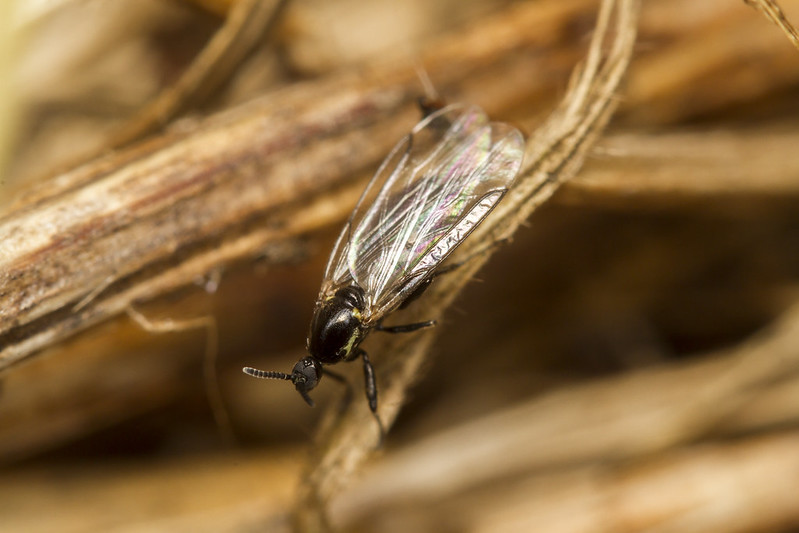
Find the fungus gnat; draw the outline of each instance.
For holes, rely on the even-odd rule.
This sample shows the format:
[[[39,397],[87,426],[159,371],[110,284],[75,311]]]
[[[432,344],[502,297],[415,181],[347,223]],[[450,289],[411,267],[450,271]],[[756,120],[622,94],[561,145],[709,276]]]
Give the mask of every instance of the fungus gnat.
[[[366,397],[383,434],[383,428],[377,413],[377,389],[374,369],[361,343],[372,330],[394,333],[410,332],[434,325],[434,320],[398,326],[382,326],[387,315],[415,299],[430,285],[442,263],[492,210],[508,190],[520,169],[524,148],[523,137],[518,130],[506,124],[490,121],[479,107],[454,104],[429,114],[390,153],[367,186],[335,244],[316,303],[307,343],[308,356],[298,361],[290,374],[244,367],[243,372],[255,377],[291,381],[308,405],[315,405],[308,394],[326,374],[338,380],[345,379],[325,366],[361,358],[364,370]]]

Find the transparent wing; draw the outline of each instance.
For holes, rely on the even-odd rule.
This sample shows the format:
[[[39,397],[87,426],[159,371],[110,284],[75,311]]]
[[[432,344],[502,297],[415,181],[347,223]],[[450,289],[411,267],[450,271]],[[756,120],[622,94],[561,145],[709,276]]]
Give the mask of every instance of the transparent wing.
[[[417,125],[412,132],[395,147],[368,186],[342,233],[331,257],[322,291],[353,280],[365,291],[369,314],[379,316],[399,305],[465,238],[487,215],[506,192],[519,170],[523,154],[523,140],[519,131],[505,124],[491,123],[480,108],[454,105],[436,112]]]
[[[399,167],[407,152],[412,134],[409,134],[394,147],[370,181],[358,201],[353,211],[341,232],[334,246],[327,264],[323,282],[317,300],[317,304],[333,294],[340,287],[353,281],[348,262],[348,253],[351,247],[351,228],[358,224],[364,213],[374,200],[375,193],[379,190],[386,176],[391,174],[392,170]]]

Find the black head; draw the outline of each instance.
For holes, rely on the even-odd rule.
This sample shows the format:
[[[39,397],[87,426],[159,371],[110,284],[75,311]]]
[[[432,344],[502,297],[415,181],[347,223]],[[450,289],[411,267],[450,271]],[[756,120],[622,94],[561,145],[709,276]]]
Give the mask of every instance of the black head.
[[[335,295],[317,308],[311,326],[311,331],[308,338],[308,348],[310,355],[297,362],[290,375],[282,372],[265,371],[249,367],[242,369],[246,374],[263,379],[277,379],[291,381],[304,400],[312,407],[314,404],[308,393],[317,386],[323,374],[322,365],[337,363],[349,357],[362,339],[365,332],[361,320],[361,311],[364,305],[364,291],[355,285],[338,290]]]
[[[348,359],[365,335],[361,313],[365,306],[363,290],[356,286],[349,286],[337,291],[334,296],[317,307],[311,325],[307,346],[308,350],[312,357],[325,364],[333,364]]]
[[[308,394],[309,391],[316,387],[321,378],[323,373],[321,363],[312,357],[306,357],[297,362],[294,367],[291,374],[271,371],[265,371],[249,367],[243,369],[244,373],[258,378],[267,379],[278,379],[291,381],[304,400],[313,408],[314,403]]]

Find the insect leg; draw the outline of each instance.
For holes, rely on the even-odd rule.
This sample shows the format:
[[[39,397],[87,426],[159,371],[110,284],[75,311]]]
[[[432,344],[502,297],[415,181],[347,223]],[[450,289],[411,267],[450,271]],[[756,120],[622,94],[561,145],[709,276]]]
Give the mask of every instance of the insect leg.
[[[377,412],[377,390],[376,379],[374,369],[369,359],[367,354],[364,350],[360,349],[360,355],[363,361],[365,384],[365,390],[370,409],[376,420],[379,428],[380,434],[379,446],[382,446],[385,435],[385,430]]]
[[[429,320],[428,321],[396,326],[387,326],[377,325],[374,330],[390,333],[407,333],[434,326],[436,325],[436,320]]]

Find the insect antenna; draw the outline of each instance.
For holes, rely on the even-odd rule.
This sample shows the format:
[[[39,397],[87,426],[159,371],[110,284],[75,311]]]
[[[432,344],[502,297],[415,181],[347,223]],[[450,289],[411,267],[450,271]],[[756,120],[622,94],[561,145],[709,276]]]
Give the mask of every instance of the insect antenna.
[[[243,372],[253,377],[264,379],[277,379],[284,380],[293,381],[292,376],[288,374],[282,372],[272,371],[266,371],[249,367],[244,367]]]
[[[250,367],[243,367],[243,372],[253,377],[264,379],[275,379],[291,381],[295,384],[295,387],[304,400],[309,406],[314,407],[315,403],[308,394],[303,376],[297,373],[293,374],[288,374],[283,372],[273,371],[266,371]]]

